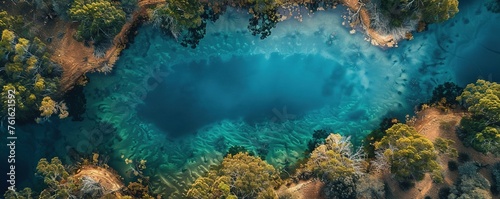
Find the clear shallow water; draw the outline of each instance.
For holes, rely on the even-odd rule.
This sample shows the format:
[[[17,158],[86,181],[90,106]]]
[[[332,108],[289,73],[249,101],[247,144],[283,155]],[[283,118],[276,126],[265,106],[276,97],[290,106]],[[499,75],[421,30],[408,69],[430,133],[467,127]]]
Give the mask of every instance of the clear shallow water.
[[[126,178],[130,177],[131,165],[126,165],[121,156],[134,160],[147,159],[146,175],[152,176],[152,184],[158,193],[169,193],[175,198],[183,189],[212,164],[217,164],[230,145],[241,145],[264,154],[267,161],[278,167],[283,167],[301,157],[307,141],[316,129],[326,129],[354,137],[358,141],[379,123],[383,117],[403,116],[412,112],[415,105],[427,100],[434,86],[447,81],[453,81],[463,85],[474,81],[479,77],[499,81],[498,64],[500,60],[498,44],[500,40],[496,35],[499,31],[500,17],[487,12],[481,2],[461,3],[460,12],[454,19],[442,24],[430,26],[427,32],[415,34],[415,40],[402,42],[398,48],[383,50],[366,42],[362,34],[349,35],[349,28],[341,26],[344,7],[330,12],[319,12],[302,23],[291,20],[280,23],[269,38],[262,40],[252,36],[246,30],[247,18],[240,13],[227,14],[214,24],[208,24],[206,37],[195,50],[183,47],[148,26],[141,28],[133,44],[124,52],[111,75],[92,74],[85,92],[88,102],[84,122],[56,121],[42,125],[24,126],[19,134],[33,135],[18,140],[30,146],[19,151],[19,156],[28,157],[26,173],[32,174],[40,157],[60,156],[67,164],[71,160],[67,154],[99,152],[110,156],[110,164]],[[31,177],[30,183],[39,184]]]

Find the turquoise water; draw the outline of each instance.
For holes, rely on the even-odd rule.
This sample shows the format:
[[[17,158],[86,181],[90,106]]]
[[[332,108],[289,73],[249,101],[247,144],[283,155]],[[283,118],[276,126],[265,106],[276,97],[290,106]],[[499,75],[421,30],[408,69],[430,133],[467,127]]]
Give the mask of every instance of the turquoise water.
[[[59,156],[68,164],[77,156],[97,152],[110,157],[109,164],[128,180],[134,177],[131,173],[133,165],[125,164],[124,157],[137,161],[147,159],[147,169],[143,173],[152,177],[151,184],[156,192],[178,198],[185,188],[212,165],[219,163],[227,149],[233,145],[241,145],[257,152],[276,167],[282,168],[301,157],[314,130],[323,129],[351,136],[357,143],[385,117],[403,117],[412,113],[416,105],[426,101],[436,85],[449,81],[455,82],[462,86],[479,78],[500,82],[498,67],[500,60],[500,38],[496,36],[500,29],[500,16],[487,12],[481,2],[461,1],[460,13],[448,22],[430,26],[427,32],[414,34],[415,40],[401,42],[397,48],[383,49],[370,44],[360,30],[352,36],[349,28],[342,25],[345,8],[340,7],[333,11],[319,12],[301,22],[290,20],[279,23],[271,36],[264,40],[252,36],[246,31],[247,17],[242,13],[232,10],[215,23],[207,25],[207,35],[196,49],[184,48],[171,39],[165,37],[148,24],[140,28],[135,40],[123,54],[111,74],[90,74],[90,82],[84,91],[88,103],[83,122],[66,120],[23,127],[26,137],[19,139],[30,146],[18,155],[32,158],[26,161],[26,178],[32,174],[38,158]],[[36,179],[31,178],[23,183],[37,183]]]

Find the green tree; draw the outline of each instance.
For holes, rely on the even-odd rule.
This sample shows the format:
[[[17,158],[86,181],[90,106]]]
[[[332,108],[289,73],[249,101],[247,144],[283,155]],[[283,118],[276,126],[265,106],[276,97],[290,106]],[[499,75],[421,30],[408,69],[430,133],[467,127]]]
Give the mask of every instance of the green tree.
[[[118,4],[108,0],[75,0],[69,10],[69,15],[72,20],[76,20],[80,23],[76,35],[78,39],[82,39],[95,42],[93,43],[95,44],[107,39],[113,38],[121,29],[125,22],[125,13]]]
[[[354,151],[348,137],[346,138],[338,134],[331,134],[325,139],[325,143],[315,148],[306,164],[299,170],[299,175],[306,177],[311,176],[318,178],[325,182],[325,186],[323,189],[323,193],[329,198],[355,198],[356,194],[356,184],[363,169],[363,164],[364,160],[361,151],[362,150]]]
[[[471,113],[476,115],[493,116],[494,119],[498,120],[498,116],[494,116],[500,114],[500,110],[497,110],[499,101],[498,99],[500,96],[500,85],[495,82],[491,82],[479,79],[474,83],[468,84],[460,96],[457,97],[457,101],[461,102]],[[489,106],[492,105],[492,107]]]
[[[199,0],[167,0],[165,8],[166,15],[173,17],[177,25],[178,25],[184,29],[195,28],[199,27],[202,23],[202,19],[201,16],[204,11],[204,7],[202,5]]]
[[[5,29],[14,30],[19,33],[23,25],[23,20],[21,16],[15,16],[9,15],[6,11],[0,10],[0,31],[7,30]]]
[[[458,0],[423,0],[423,2],[419,5],[419,9],[423,10],[422,11],[423,20],[428,23],[432,23],[441,22],[445,21],[455,16],[455,14],[459,12],[458,5]]]
[[[230,198],[277,198],[274,188],[279,186],[281,182],[278,172],[269,164],[257,157],[251,156],[246,153],[239,153],[234,156],[230,154],[226,157],[224,159],[219,168],[211,169],[206,177],[201,177],[196,180],[188,191],[186,195],[189,198],[203,199]]]
[[[461,95],[457,97],[457,100],[461,102],[468,110],[473,115],[462,118],[458,134],[466,146],[467,145],[472,146],[477,150],[484,153],[492,153],[496,155],[500,154],[500,97],[500,84],[483,80],[477,80],[476,83],[467,85]]]
[[[37,173],[44,177],[44,183],[49,186],[41,192],[39,198],[76,198],[76,194],[79,189],[77,182],[71,177],[62,164],[62,163],[56,156],[49,161],[47,159],[43,158],[40,160],[37,166]]]
[[[58,89],[60,72],[60,67],[54,63],[50,61],[49,56],[46,51],[46,46],[36,37],[31,40],[17,36],[13,31],[6,29],[2,31],[2,37],[0,41],[0,54],[4,53],[0,58],[0,64],[5,66],[0,72],[0,86],[2,94],[0,104],[2,108],[1,111],[4,115],[7,115],[9,104],[16,106],[16,118],[20,120],[32,120],[37,116],[36,111],[41,102],[44,97],[54,97]],[[7,103],[9,99],[7,97],[10,92],[15,92],[15,98],[10,101],[16,103]]]
[[[458,11],[458,0],[381,0],[380,5],[381,11],[373,10],[376,12],[381,12],[388,19],[389,23],[389,27],[401,27],[407,21],[416,19],[420,19],[427,23],[432,23],[441,22],[453,17]]]
[[[25,188],[19,192],[11,190],[7,190],[5,194],[4,195],[5,199],[33,199],[34,197],[34,195],[31,189],[29,188]]]
[[[375,143],[375,148],[383,153],[383,155],[389,162],[391,173],[395,174],[396,179],[401,182],[415,180],[421,180],[426,172],[432,172],[434,180],[439,181],[443,178],[440,175],[441,168],[436,160],[437,158],[437,153],[432,142],[418,133],[414,128],[404,124],[399,123],[394,125],[386,131],[386,135],[378,142]]]
[[[490,182],[477,172],[479,168],[476,163],[472,162],[467,162],[459,167],[459,179],[451,189],[448,199],[461,199],[468,198],[485,199],[492,198],[489,192],[490,186]]]

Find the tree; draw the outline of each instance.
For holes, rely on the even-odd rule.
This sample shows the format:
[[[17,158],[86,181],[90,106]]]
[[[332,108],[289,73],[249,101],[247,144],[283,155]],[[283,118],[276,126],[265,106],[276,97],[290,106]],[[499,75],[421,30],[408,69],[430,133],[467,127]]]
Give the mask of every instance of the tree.
[[[482,110],[479,108],[475,108],[483,98],[487,98],[487,96],[491,99],[490,95],[494,95],[500,98],[500,84],[479,79],[474,83],[468,84],[460,96],[458,96],[456,100],[458,101],[467,108],[474,114],[483,114],[478,110]]]
[[[279,186],[281,182],[278,172],[273,167],[257,157],[251,156],[246,153],[239,153],[234,156],[230,154],[223,160],[219,168],[211,169],[206,177],[199,177],[192,185],[186,195],[189,198],[205,199],[226,198],[226,199],[233,198],[277,198],[277,196],[273,189]]]
[[[423,179],[425,173],[430,172],[432,173],[435,180],[439,181],[441,168],[436,160],[437,158],[437,153],[432,142],[418,133],[414,128],[404,124],[399,123],[394,125],[386,131],[386,134],[380,141],[375,143],[376,150],[380,150],[385,158],[389,161],[391,171],[395,176],[398,181],[402,182],[406,181],[419,180]]]
[[[366,136],[364,141],[363,144],[364,150],[367,155],[368,158],[374,158],[375,156],[375,148],[374,144],[382,139],[385,135],[385,131],[395,124],[399,121],[395,118],[384,118],[377,129],[373,130]]]
[[[46,158],[42,158],[39,162],[37,166],[37,173],[43,176],[45,184],[49,187],[45,189],[40,193],[40,198],[76,198],[76,194],[74,194],[78,192],[78,185],[76,181],[71,177],[62,164],[62,163],[57,157],[53,157],[49,163]]]
[[[37,115],[35,110],[39,110],[39,105],[41,104],[44,97],[54,97],[58,89],[59,77],[61,74],[60,66],[50,61],[49,56],[46,51],[46,46],[41,40],[35,37],[31,40],[17,36],[12,30],[4,29],[2,32],[2,37],[0,41],[0,54],[4,55],[0,57],[0,63],[5,66],[0,72],[0,86],[2,94],[0,104],[2,108],[1,111],[4,115],[7,115],[9,104],[16,107],[16,119],[23,121],[32,121]],[[15,98],[9,102],[7,98],[9,92],[15,92]],[[64,111],[62,112],[64,117]]]
[[[389,27],[402,27],[407,21],[415,19],[420,19],[426,23],[432,23],[441,22],[453,17],[458,11],[458,0],[380,0],[380,10],[372,10],[375,12],[380,12],[388,19]]]
[[[468,110],[473,115],[462,118],[458,132],[459,138],[461,138],[465,145],[471,145],[477,150],[484,153],[492,153],[497,155],[500,154],[500,85],[494,82],[490,82],[483,80],[477,80],[476,84],[469,84],[464,90],[461,95],[457,97],[457,100],[461,102]]]
[[[10,189],[6,191],[6,192],[4,195],[5,199],[33,199],[34,197],[34,195],[31,189],[29,188],[25,188],[19,192],[11,190]]]
[[[455,14],[458,13],[458,0],[425,0],[420,4],[419,8],[422,9],[422,13],[423,19],[425,22],[430,23],[442,22],[454,17]]]
[[[78,39],[83,39],[88,41],[92,41],[96,44],[106,39],[110,39],[120,31],[125,22],[125,13],[119,5],[108,0],[75,0],[69,10],[69,15],[71,19],[80,22],[76,35]]]
[[[204,9],[199,0],[167,0],[166,4],[165,9],[166,14],[170,16],[175,20],[177,24],[183,28],[197,28],[202,24],[202,20],[201,16],[204,11]]]
[[[0,10],[0,31],[3,31],[7,29],[11,30],[15,30],[17,32],[21,32],[19,31],[23,24],[23,20],[21,16],[13,16],[9,15],[6,11]]]
[[[431,99],[429,103],[430,104],[437,104],[441,102],[444,97],[446,103],[443,105],[447,106],[450,106],[458,104],[458,101],[455,99],[462,93],[463,89],[457,85],[451,82],[446,82],[446,83],[438,85],[433,91]]]
[[[271,29],[276,27],[276,24],[279,22],[280,16],[277,11],[278,7],[277,3],[272,0],[255,0],[255,2],[251,1],[253,5],[250,9],[250,13],[253,15],[249,22],[248,28],[254,36],[260,34],[260,39],[264,39],[271,34]]]
[[[352,145],[349,141],[349,137],[343,137],[338,134],[331,134],[325,139],[325,143],[315,148],[308,161],[299,172],[301,176],[313,176],[320,179],[325,182],[323,193],[329,198],[355,198],[356,194],[356,184],[363,169],[363,155],[360,150],[353,152]]]
[[[491,198],[491,195],[489,194],[490,184],[486,179],[477,172],[479,168],[476,163],[472,162],[467,162],[459,167],[459,178],[455,185],[450,189],[450,194],[447,199],[454,199],[471,198],[484,199]]]

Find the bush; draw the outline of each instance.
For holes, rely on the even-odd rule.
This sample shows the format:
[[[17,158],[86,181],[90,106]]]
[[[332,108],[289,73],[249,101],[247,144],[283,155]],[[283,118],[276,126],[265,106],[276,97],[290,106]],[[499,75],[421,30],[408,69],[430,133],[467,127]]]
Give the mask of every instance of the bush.
[[[416,129],[405,124],[398,123],[394,125],[386,131],[386,135],[378,142],[375,143],[375,148],[383,154],[383,158],[389,162],[390,164],[391,173],[393,173],[396,180],[404,182],[410,180],[422,180],[426,172],[432,173],[434,179],[438,179],[441,172],[441,168],[437,160],[437,153],[433,143],[428,139],[424,137],[415,130]]]
[[[448,161],[448,169],[451,171],[456,171],[458,168],[458,163],[455,161],[452,160]]]
[[[488,190],[490,189],[490,183],[484,177],[477,173],[479,168],[476,162],[466,162],[458,168],[460,177],[454,186],[450,190],[450,194],[447,199],[476,198],[491,198]]]
[[[434,145],[437,151],[441,154],[445,154],[450,156],[451,157],[458,157],[458,151],[454,148],[451,145],[455,143],[453,140],[442,138],[436,138],[435,142],[434,140]]]
[[[401,189],[401,190],[406,191],[414,187],[415,185],[416,184],[412,181],[408,180],[403,180],[405,181],[400,181],[398,184]]]
[[[500,162],[496,162],[498,163],[495,163],[492,169],[492,176],[493,182],[492,191],[495,195],[496,194],[500,193]]]
[[[470,156],[466,153],[460,152],[458,155],[458,162],[460,163],[464,163],[470,161]]]
[[[450,194],[451,193],[451,189],[448,187],[443,187],[439,189],[438,195],[439,199],[448,199],[448,197]]]
[[[329,198],[348,199],[355,199],[356,197],[356,185],[357,177],[353,176],[348,176],[344,178],[326,182],[322,189],[322,192],[325,196],[325,198]]]

